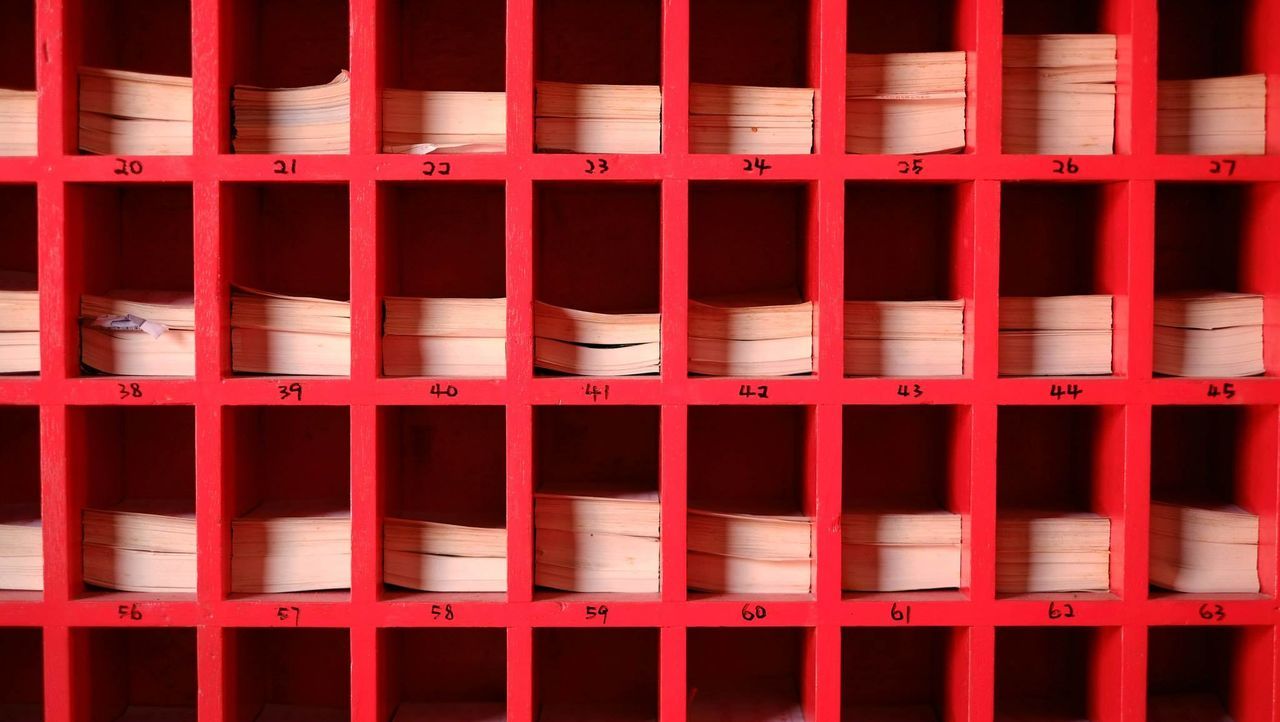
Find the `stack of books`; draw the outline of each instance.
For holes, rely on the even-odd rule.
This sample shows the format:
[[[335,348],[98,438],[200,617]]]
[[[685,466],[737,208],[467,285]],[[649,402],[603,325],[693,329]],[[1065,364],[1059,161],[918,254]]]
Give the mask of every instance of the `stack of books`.
[[[1153,585],[1179,592],[1194,593],[1255,593],[1259,591],[1258,559],[1259,517],[1234,505],[1183,504],[1153,501],[1151,511],[1150,581]]]
[[[653,593],[659,592],[660,570],[660,509],[657,491],[595,491],[591,493],[540,492],[535,495],[534,512],[535,542],[535,585],[566,591],[599,593],[606,592]]]
[[[1159,296],[1154,303],[1154,346],[1153,369],[1156,373],[1179,376],[1249,376],[1263,373],[1263,297],[1255,294],[1215,292],[1199,292]]]
[[[689,301],[689,372],[708,375],[775,376],[811,373],[813,366],[812,351],[813,304],[796,296],[772,296],[728,297]]]
[[[388,88],[382,91],[382,153],[424,154],[438,151],[452,153],[485,153],[504,152],[506,147],[506,92],[452,91],[426,91]]]
[[[104,296],[83,295],[81,301],[81,360],[86,367],[106,373],[119,375],[194,376],[195,360],[194,306],[192,294],[181,292],[134,291],[112,291]]]
[[[1090,513],[1042,512],[1001,513],[997,521],[997,591],[1003,593],[1106,591],[1109,586],[1110,519],[1106,517]]]
[[[79,72],[79,149],[96,154],[157,155],[190,155],[192,151],[193,90],[191,78],[98,68],[81,68]]]
[[[232,294],[231,318],[232,336],[232,370],[241,372],[271,374],[321,375],[347,375],[350,368],[350,302],[319,298],[290,296],[236,286]]]
[[[506,368],[506,298],[483,299],[475,298],[423,298],[387,297],[384,302],[383,374],[389,376],[504,377]]]
[[[43,557],[42,526],[39,503],[27,505],[12,504],[0,505],[0,590],[39,591],[43,589]]]
[[[947,52],[864,54],[849,53],[847,62],[846,129],[846,150],[851,153],[870,154],[921,154],[959,151],[965,147],[966,52]]]
[[[738,86],[692,83],[690,87],[689,150],[694,153],[809,154],[813,146],[814,91],[809,88]]]
[[[941,301],[846,301],[845,306],[844,333],[844,364],[846,376],[960,376],[964,370],[964,300]]]
[[[327,84],[296,88],[273,89],[239,85],[234,87],[232,96],[233,116],[233,150],[237,153],[300,154],[344,154],[349,152],[350,138],[350,83],[347,71],[343,70]]]
[[[920,512],[887,511],[845,514],[842,520],[843,554],[843,588],[851,591],[884,592],[959,588],[961,579],[962,521],[960,515],[944,511]]]
[[[272,502],[263,504],[232,522],[231,591],[238,593],[276,593],[349,588],[351,567],[351,512],[336,505]]]
[[[1157,151],[1161,153],[1190,154],[1259,155],[1265,153],[1266,99],[1266,77],[1263,73],[1250,75],[1184,80],[1162,80],[1158,85]]]
[[[35,274],[22,272],[0,271],[0,373],[39,373],[39,298]]]
[[[689,509],[687,539],[688,552],[687,567],[688,588],[698,591],[717,593],[782,593],[805,594],[810,591],[812,578],[813,520],[804,516],[764,514],[729,513]]]
[[[1021,376],[1110,374],[1112,370],[1112,298],[1109,294],[1042,297],[1002,297],[999,302],[999,374]]]
[[[384,522],[384,581],[389,584],[416,590],[438,592],[506,592],[507,535],[505,528],[445,523],[418,519],[387,517]]]
[[[83,535],[83,581],[88,584],[121,591],[159,593],[196,591],[196,523],[192,502],[132,501],[107,509],[85,509],[82,513]]]
[[[1109,154],[1113,152],[1115,117],[1115,87],[1117,75],[1116,36],[1107,34],[1060,34],[1056,35],[1009,35],[1004,37],[1003,126],[1003,149],[1005,153],[1046,154]]]
[[[594,376],[616,376],[658,373],[660,360],[660,313],[599,313],[561,307],[541,302],[534,302],[535,367],[563,373]]]
[[[661,122],[662,98],[659,86],[591,84],[537,81],[535,92],[535,148],[540,151],[584,153],[616,153],[651,154],[661,152]]]
[[[33,156],[37,154],[37,91],[0,88],[0,156]]]

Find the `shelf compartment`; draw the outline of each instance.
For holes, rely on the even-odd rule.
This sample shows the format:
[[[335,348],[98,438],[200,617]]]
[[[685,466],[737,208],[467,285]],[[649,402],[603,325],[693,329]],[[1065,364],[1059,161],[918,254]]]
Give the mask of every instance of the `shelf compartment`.
[[[303,719],[319,722],[346,722],[350,720],[351,659],[349,631],[345,629],[257,629],[232,629],[227,633],[225,657],[228,661],[228,689],[226,693],[228,718],[237,722],[286,722]]]
[[[84,294],[102,296],[114,291],[159,291],[193,294],[194,242],[193,200],[191,185],[133,185],[85,184],[69,186],[67,194],[69,259],[67,313],[79,336],[80,300]],[[82,364],[77,353],[74,374],[99,375],[98,371]],[[194,364],[194,350],[188,347],[192,368]],[[174,331],[190,336],[190,332]]]
[[[15,285],[26,285],[31,288],[38,288],[38,235],[36,186],[32,184],[0,184],[0,225],[6,229],[4,236],[0,241],[0,275],[15,275]],[[7,368],[22,368],[30,370],[22,373],[38,373],[40,351],[37,344],[36,348],[26,347],[34,356],[23,354],[15,355],[13,364]]]
[[[274,407],[243,406],[226,408],[223,422],[224,449],[225,501],[234,523],[260,509],[263,513],[275,510],[299,509],[314,513],[327,512],[338,514],[350,511],[350,411],[344,406]],[[297,553],[279,544],[268,549],[273,554]],[[231,566],[234,586],[236,563],[233,555]]]
[[[405,406],[379,408],[380,457],[382,461],[384,517],[416,519],[475,527],[506,528],[506,428],[505,409],[500,406],[422,407]],[[405,589],[386,585],[399,596]]]
[[[1271,627],[1186,627],[1151,627],[1148,632],[1147,661],[1147,719],[1153,722],[1212,722],[1230,718],[1236,722],[1262,722],[1272,716],[1273,631]]]
[[[97,628],[72,630],[72,680],[74,687],[82,696],[72,698],[73,721],[78,722],[104,722],[163,719],[178,722],[196,721],[197,691],[196,631],[190,628],[165,627],[145,629],[117,629]]]
[[[383,31],[378,48],[383,87],[422,90],[495,92],[505,90],[505,56],[506,6],[502,0],[479,0],[461,5],[443,0],[379,0],[380,27]]]
[[[1087,720],[1091,722],[1117,722],[1121,719],[1120,700],[1121,690],[1120,629],[1112,627],[1088,628],[1001,627],[996,630],[995,691],[995,721],[1000,722],[1030,718],[1052,722]]]
[[[623,493],[656,497],[660,488],[659,461],[659,408],[655,406],[536,406],[533,411],[533,480],[535,491],[541,493],[566,493],[584,496],[611,498]],[[649,547],[648,540],[636,534],[609,534],[615,547],[624,547],[639,555],[638,546]],[[585,551],[592,542],[586,532],[578,532],[574,543]],[[540,546],[539,536],[543,534],[535,501],[535,548]],[[599,585],[587,575],[578,584]],[[651,590],[656,593],[661,580],[659,572]],[[589,563],[584,552],[582,564]],[[552,529],[553,535],[566,533]],[[550,589],[539,585],[539,590]]]
[[[378,631],[382,682],[379,686],[379,721],[448,722],[460,719],[506,719],[506,632],[499,628],[473,628],[469,629],[382,629]]]
[[[1234,504],[1259,517],[1258,576],[1262,593],[1275,596],[1276,531],[1274,511],[1277,499],[1276,454],[1277,410],[1269,406],[1202,407],[1194,406],[1155,406],[1152,410],[1151,453],[1151,495],[1153,501],[1192,501],[1213,504]],[[1169,595],[1177,593],[1152,587],[1152,595]]]
[[[230,10],[224,17],[223,34],[231,39],[230,54],[225,56],[227,75],[231,83],[269,88],[298,87],[328,83],[340,70],[350,68],[348,17],[348,0],[232,0]]]
[[[997,517],[1026,512],[1071,513],[1092,513],[1110,519],[1114,529],[1123,523],[1125,436],[1123,407],[1088,407],[1004,406],[999,408],[997,422]],[[1112,531],[1109,567],[1109,591],[1120,595],[1123,548],[1115,543],[1119,536]]]
[[[96,554],[101,558],[115,558],[118,565],[124,565],[119,551],[92,549],[82,543],[82,514],[85,509],[106,510],[122,506],[126,508],[154,508],[171,514],[195,512],[195,412],[191,406],[160,406],[133,408],[107,406],[70,408],[68,412],[68,479],[72,493],[70,521],[75,550],[71,558],[82,562],[74,565],[73,579],[84,595],[101,593],[103,588],[81,581],[88,555]],[[195,556],[192,552],[187,565],[180,561],[171,562],[187,571],[189,578],[173,577],[164,581],[167,585],[180,586],[189,582],[191,595],[195,593]],[[147,578],[146,584],[162,580],[163,575],[112,568],[122,576]]]
[[[800,184],[694,183],[690,186],[689,209],[689,293],[692,300],[705,301],[723,297],[756,298],[759,305],[815,302],[817,294],[816,264],[818,219],[811,186]],[[726,252],[732,248],[733,263],[726,263]]]
[[[5,459],[5,482],[0,485],[0,513],[6,521],[29,521],[42,519],[40,431],[40,409],[35,406],[0,406],[0,458]],[[23,598],[27,593],[43,589],[42,560],[24,556],[6,559],[4,576],[13,575],[14,579],[8,582],[0,581],[0,601]],[[25,548],[29,554],[42,543],[41,528],[27,531]],[[6,586],[21,587],[23,591],[5,589]],[[0,702],[0,719],[3,719],[3,702]]]
[[[24,90],[36,90],[35,21],[36,2],[32,0],[13,0],[0,7],[0,88]]]
[[[776,628],[690,628],[687,633],[688,722],[708,722],[712,720],[732,719],[741,722],[761,722],[778,719],[802,720],[811,722],[815,719],[814,634],[812,629],[780,627]]]
[[[0,673],[7,683],[0,685],[0,718],[17,722],[37,722],[44,719],[43,650],[42,630],[38,627],[0,627],[0,648],[6,651],[0,658]]]
[[[815,87],[817,82],[817,58],[811,33],[816,24],[816,4],[806,0],[690,0],[690,81],[694,83],[800,88]],[[767,38],[769,42],[762,44],[744,42],[744,38]]]
[[[1156,187],[1155,291],[1157,295],[1187,291],[1226,291],[1261,294],[1264,298],[1264,364],[1267,376],[1274,376],[1280,368],[1280,326],[1275,323],[1280,314],[1280,252],[1270,230],[1280,221],[1280,183],[1222,184],[1161,182]]]
[[[977,0],[908,0],[887,4],[872,0],[847,0],[847,51],[853,53],[940,52],[962,50],[973,53],[976,49]]]
[[[543,722],[563,720],[592,719],[602,722],[645,722],[658,719],[659,634],[655,628],[596,629],[534,628],[533,633],[534,719]],[[582,670],[606,670],[612,673],[604,675],[583,675]]]
[[[547,81],[658,86],[661,82],[662,4],[657,0],[619,0],[603,3],[586,0],[535,0],[535,30],[534,65],[535,79]],[[611,34],[608,42],[598,42],[600,31],[611,28],[627,30]]]
[[[842,720],[897,720],[901,722],[960,722],[967,719],[969,631],[962,628],[931,627],[907,629],[877,628],[847,628],[842,630],[841,676]]]

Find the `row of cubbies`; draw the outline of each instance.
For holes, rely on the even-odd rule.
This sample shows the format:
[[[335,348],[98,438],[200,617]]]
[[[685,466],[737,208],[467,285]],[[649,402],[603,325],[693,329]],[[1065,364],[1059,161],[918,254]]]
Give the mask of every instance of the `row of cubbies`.
[[[1278,408],[1271,406],[1156,406],[1151,410],[1150,481],[1125,472],[1134,454],[1126,445],[1125,407],[1000,406],[997,413],[996,513],[1039,510],[1097,513],[1113,520],[1110,594],[1122,596],[1123,522],[1135,483],[1152,498],[1193,499],[1238,506],[1261,517],[1258,565],[1262,594],[1275,595]],[[379,517],[491,519],[498,527],[506,523],[508,495],[507,422],[502,406],[428,407],[392,406],[378,408]],[[940,405],[907,407],[845,406],[842,421],[842,504],[846,513],[887,509],[916,512],[946,510],[967,517],[974,513],[972,459],[976,453],[970,407]],[[136,407],[68,407],[68,481],[72,577],[84,596],[103,591],[79,581],[80,510],[140,502],[195,502],[195,411],[189,406]],[[811,407],[689,406],[686,490],[690,509],[725,510],[763,506],[812,517],[818,497],[816,460],[807,452],[815,424]],[[350,415],[347,407],[239,407],[224,408],[223,494],[228,516],[239,518],[265,502],[329,502],[349,507],[351,495]],[[532,489],[575,488],[606,496],[615,486],[660,488],[659,407],[534,406]],[[0,409],[0,447],[9,469],[0,504],[37,504],[42,496],[38,408],[9,405]],[[966,564],[991,564],[990,551],[973,548]],[[403,597],[408,590],[385,586],[387,598]]]
[[[1114,372],[1119,377],[1134,373],[1125,350],[1134,265],[1144,264],[1130,183],[1002,183],[1000,189],[999,295],[1003,296],[1114,295]],[[536,182],[533,203],[533,299],[576,309],[659,309],[662,272],[662,190],[659,184]],[[974,306],[977,196],[973,182],[913,184],[848,182],[844,191],[843,295],[845,301],[909,301],[961,299]],[[691,182],[688,194],[688,287],[690,299],[779,292],[816,302],[820,258],[816,188],[812,183]],[[378,187],[377,296],[500,298],[508,294],[506,199],[501,182],[436,185],[386,183]],[[192,189],[186,184],[74,184],[66,185],[66,311],[70,322],[79,315],[79,296],[123,289],[192,293],[195,274]],[[223,276],[233,284],[295,295],[350,300],[350,193],[346,184],[226,183],[222,187]],[[1155,189],[1154,290],[1157,294],[1207,290],[1256,293],[1270,299],[1280,292],[1269,269],[1280,263],[1280,249],[1268,230],[1280,220],[1280,183],[1159,183]],[[0,249],[0,269],[36,273],[40,234],[34,185],[0,185],[0,218],[8,232]],[[972,347],[979,317],[965,309],[964,346]]]
[[[380,86],[421,90],[507,91],[507,20],[504,0],[476,0],[463,9],[442,0],[367,0],[376,4],[379,29],[376,64]],[[843,98],[843,88],[820,88],[820,63],[815,28],[828,26],[816,0],[690,0],[688,64],[690,82],[782,87],[811,87]],[[219,96],[228,96],[231,86],[294,87],[326,83],[352,64],[349,0],[226,0],[222,3]],[[566,82],[661,85],[664,76],[663,5],[657,0],[535,0],[533,24],[534,79]],[[78,67],[88,66],[192,77],[190,0],[159,4],[138,0],[73,0],[66,8],[84,20],[68,38],[64,67],[70,91]],[[1275,55],[1267,51],[1265,25],[1275,0],[1237,0],[1210,4],[1158,0],[1158,46],[1175,50],[1157,53],[1160,80],[1277,72]],[[965,51],[976,54],[979,0],[912,0],[884,6],[874,0],[848,0],[847,50],[861,53]],[[1084,0],[1065,4],[1044,0],[1004,0],[1003,31],[1010,34],[1103,33],[1134,37],[1133,0]],[[35,2],[20,0],[0,4],[0,87],[36,88]],[[1134,85],[1131,58],[1156,50],[1122,42],[1115,148],[1125,154],[1132,145],[1133,123],[1127,119]],[[230,152],[230,113],[220,123],[220,152]],[[974,112],[969,112],[966,152],[975,151]],[[65,152],[76,152],[75,132],[68,132],[62,145]],[[69,130],[74,130],[75,102],[65,104]],[[970,77],[971,98],[990,91]],[[599,30],[626,27],[602,43]]]
[[[1247,665],[1269,664],[1271,628],[1151,627],[1147,635],[1146,690],[1121,689],[1121,627],[996,628],[993,667],[995,719],[1120,720],[1122,703],[1132,710],[1131,693],[1145,695],[1149,719],[1212,722],[1208,709],[1244,722],[1267,719],[1272,685],[1243,686],[1231,682]],[[926,721],[967,720],[980,675],[969,649],[973,632],[965,627],[849,629],[841,630],[839,695],[843,720],[908,719]],[[327,722],[351,719],[351,636],[346,629],[238,629],[225,629],[220,656],[229,672],[220,695],[229,701],[226,720],[299,719]],[[709,715],[735,713],[742,722],[779,719],[768,712],[795,710],[795,720],[812,720],[813,629],[784,627],[768,629],[688,628],[682,684],[686,685],[689,719],[719,719]],[[118,719],[196,720],[198,691],[197,631],[189,628],[122,629],[72,628],[72,678],[91,680],[89,697],[76,700],[74,722],[101,722]],[[660,638],[658,629],[543,629],[532,630],[534,720],[588,708],[610,721],[658,719]],[[380,629],[377,633],[377,719],[452,719],[448,716],[410,716],[410,709],[506,708],[508,659],[505,629]],[[0,712],[39,711],[43,702],[41,629],[0,628],[0,671],[16,684],[0,685]]]

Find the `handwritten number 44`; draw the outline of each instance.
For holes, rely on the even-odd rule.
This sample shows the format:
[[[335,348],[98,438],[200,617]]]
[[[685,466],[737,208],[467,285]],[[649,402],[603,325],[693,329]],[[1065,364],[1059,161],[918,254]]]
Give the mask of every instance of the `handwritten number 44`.
[[[1068,397],[1074,400],[1078,398],[1084,391],[1076,384],[1070,384],[1064,385],[1052,384],[1049,393],[1050,396],[1058,400]]]

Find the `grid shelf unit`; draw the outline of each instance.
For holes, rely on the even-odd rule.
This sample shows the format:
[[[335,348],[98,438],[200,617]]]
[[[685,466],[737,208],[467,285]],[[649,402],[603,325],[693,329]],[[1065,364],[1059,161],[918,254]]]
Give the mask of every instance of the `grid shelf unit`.
[[[0,442],[6,461],[0,503],[41,501],[45,555],[44,592],[0,592],[0,714],[37,709],[48,722],[107,722],[130,705],[191,707],[198,722],[251,722],[266,706],[307,708],[354,722],[388,722],[399,703],[451,701],[447,673],[467,680],[466,699],[506,703],[509,722],[534,722],[548,705],[599,702],[666,722],[684,721],[700,689],[730,693],[757,674],[814,722],[859,721],[858,707],[890,700],[930,705],[940,722],[987,722],[1010,711],[1024,683],[1096,722],[1143,722],[1149,699],[1184,685],[1218,695],[1238,722],[1276,722],[1280,675],[1277,545],[1280,468],[1280,0],[896,0],[485,0],[459,12],[443,0],[0,0],[0,86],[38,88],[38,156],[0,159],[0,263],[39,274],[41,372],[0,378]],[[662,511],[661,592],[642,597],[534,592],[532,498],[547,465],[539,429],[583,413],[626,406],[653,444],[623,451],[656,476]],[[696,443],[735,457],[729,468],[788,464],[785,488],[816,521],[812,594],[778,598],[691,594],[686,587],[686,519],[691,490],[713,494],[730,482],[692,478]],[[1117,32],[1121,39],[1115,155],[1072,158],[1001,153],[1001,46],[1003,32]],[[1217,474],[1204,484],[1261,516],[1260,595],[1185,595],[1151,591],[1147,573],[1151,491],[1181,481],[1154,461],[1219,422],[1202,407],[1222,407],[1237,435],[1188,460]],[[965,152],[917,158],[844,153],[845,52],[952,49],[970,53]],[[743,252],[764,283],[788,283],[815,305],[814,374],[766,380],[688,376],[687,302],[694,287],[728,287]],[[79,511],[122,491],[195,496],[199,553],[196,595],[176,598],[86,590],[80,578]],[[963,587],[953,592],[845,595],[840,588],[840,512],[879,500],[874,489],[901,466],[904,502],[963,515]],[[247,596],[230,594],[230,522],[256,499],[343,496],[353,514],[351,589],[336,592]],[[507,593],[483,595],[405,593],[382,584],[381,519],[401,508],[478,503],[504,516],[509,534]],[[385,378],[381,374],[381,297],[398,294],[497,295],[508,297],[507,375],[500,379]],[[351,298],[351,374],[341,377],[274,378],[231,373],[229,307],[232,282]],[[81,293],[125,283],[195,292],[197,361],[193,378],[121,378],[81,371],[75,318]],[[1018,284],[1116,294],[1115,374],[1104,378],[1022,378],[997,375],[998,297]],[[1038,500],[1097,510],[1112,518],[1111,590],[1100,595],[996,595],[994,562],[997,510]],[[92,63],[193,75],[194,154],[120,159],[77,152],[76,67]],[[1152,303],[1155,292],[1204,285],[1266,296],[1265,375],[1243,379],[1183,379],[1152,376]],[[620,380],[534,374],[530,302],[559,298],[652,305],[662,312],[662,374]],[[965,298],[965,376],[947,379],[845,378],[841,362],[844,300]],[[543,79],[660,83],[664,101],[661,154],[589,156],[533,152],[533,81]],[[1189,73],[1267,72],[1272,88],[1266,155],[1228,158],[1156,154],[1156,79]],[[766,158],[688,153],[688,86],[699,79],[815,87],[815,152]],[[351,154],[301,157],[231,154],[231,85],[325,82],[341,68],[351,69]],[[507,152],[423,157],[380,154],[380,89],[394,87],[507,91]],[[89,449],[126,443],[147,426],[165,431],[168,479],[156,489],[133,489],[126,461],[97,467]],[[458,426],[441,497],[405,486],[416,469],[404,442],[418,424]],[[146,684],[140,657],[160,645],[176,656],[167,673],[188,675],[168,698]],[[734,443],[752,427],[748,406],[766,406],[795,436],[784,451],[768,439]],[[1010,249],[1002,232],[1035,233],[1037,213],[1071,222],[1035,237],[1059,265]],[[1060,651],[1069,676],[1018,679],[1043,644]],[[753,230],[713,195],[748,201],[777,235],[737,242]],[[1041,448],[1068,490],[1035,486]],[[462,498],[469,455],[484,455],[476,498]],[[437,671],[438,654],[479,647],[487,653]],[[881,668],[866,661],[885,647],[898,650]],[[129,685],[129,694],[100,694],[103,684]],[[770,661],[764,670],[741,666],[753,654]]]

